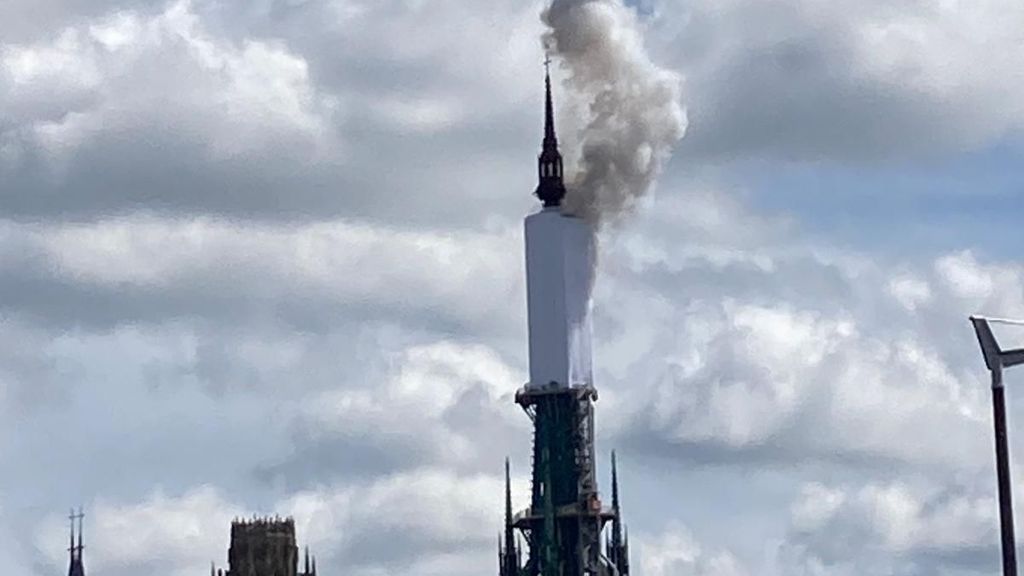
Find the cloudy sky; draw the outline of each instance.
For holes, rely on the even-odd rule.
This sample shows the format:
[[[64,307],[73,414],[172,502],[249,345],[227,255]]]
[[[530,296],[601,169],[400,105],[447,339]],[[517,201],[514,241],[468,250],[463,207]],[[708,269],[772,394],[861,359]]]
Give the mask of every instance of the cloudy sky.
[[[259,512],[292,515],[326,575],[486,575],[496,570],[495,541],[500,524],[502,459],[512,455],[517,507],[527,502],[530,427],[511,397],[527,376],[521,218],[531,211],[541,133],[543,1],[515,0],[4,0],[0,5],[0,562],[5,574],[56,575],[66,569],[65,510],[80,503],[86,507],[86,565],[91,574],[193,576],[225,561],[230,518]],[[642,0],[596,0],[625,19],[652,63],[675,80],[688,125],[652,191],[601,233],[601,268],[595,291],[595,349],[601,477],[607,487],[607,452],[617,449],[637,576],[974,576],[998,571],[989,392],[966,315],[976,312],[1024,317],[1024,266],[1019,259],[1024,121],[1024,6],[1012,0]],[[567,84],[572,72],[563,60],[554,67],[563,153],[576,161],[588,105]]]

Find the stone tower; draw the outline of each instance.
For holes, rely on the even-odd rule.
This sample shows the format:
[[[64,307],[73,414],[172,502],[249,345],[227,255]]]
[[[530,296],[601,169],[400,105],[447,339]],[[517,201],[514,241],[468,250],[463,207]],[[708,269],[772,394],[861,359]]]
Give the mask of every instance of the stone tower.
[[[307,547],[304,557],[303,570],[299,571],[299,552],[296,540],[294,520],[290,518],[269,518],[237,519],[232,522],[230,547],[228,553],[228,569],[224,571],[211,566],[211,576],[316,576],[315,558],[311,560]]]

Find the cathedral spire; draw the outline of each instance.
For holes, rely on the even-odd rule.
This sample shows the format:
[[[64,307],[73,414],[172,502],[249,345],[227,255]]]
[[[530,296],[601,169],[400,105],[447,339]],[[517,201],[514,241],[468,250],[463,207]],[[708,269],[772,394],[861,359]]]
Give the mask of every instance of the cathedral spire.
[[[559,207],[566,193],[563,181],[563,161],[558,149],[558,144],[554,121],[554,111],[550,73],[551,58],[545,58],[545,128],[541,154],[538,160],[538,170],[539,182],[535,194],[543,203],[544,207]]]

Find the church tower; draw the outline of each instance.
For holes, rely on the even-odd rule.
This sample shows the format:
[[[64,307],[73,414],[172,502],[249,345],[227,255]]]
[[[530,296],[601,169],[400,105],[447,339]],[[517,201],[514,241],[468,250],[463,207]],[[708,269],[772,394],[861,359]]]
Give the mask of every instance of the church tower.
[[[269,517],[265,518],[256,517],[250,520],[237,519],[232,522],[230,545],[228,555],[228,570],[223,570],[211,565],[211,576],[317,576],[316,560],[310,556],[308,546],[304,551],[303,569],[299,571],[299,551],[296,541],[294,520],[290,518]]]
[[[500,576],[623,576],[628,574],[628,547],[621,535],[616,478],[613,482],[613,507],[605,508],[599,497],[595,468],[593,403],[598,399],[592,376],[591,349],[590,293],[595,261],[593,230],[580,218],[562,212],[561,205],[566,193],[562,160],[556,136],[550,70],[545,75],[545,119],[542,149],[538,159],[539,185],[534,193],[542,202],[541,210],[527,217],[525,223],[530,380],[516,395],[515,399],[534,424],[532,485],[529,508],[513,516],[508,466],[506,462],[506,529],[499,547]],[[524,537],[528,550],[524,564],[515,531]],[[602,533],[609,522],[613,532],[603,542]]]

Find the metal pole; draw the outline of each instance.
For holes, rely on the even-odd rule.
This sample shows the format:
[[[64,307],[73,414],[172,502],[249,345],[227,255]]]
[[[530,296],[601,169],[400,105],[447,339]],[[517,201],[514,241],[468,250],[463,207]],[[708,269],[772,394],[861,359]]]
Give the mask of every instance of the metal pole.
[[[1012,505],[1012,486],[1010,477],[1009,458],[1004,391],[1002,379],[1002,366],[997,366],[991,371],[992,384],[998,492],[1000,516],[1003,571],[1003,576],[1017,576],[1013,512]]]

